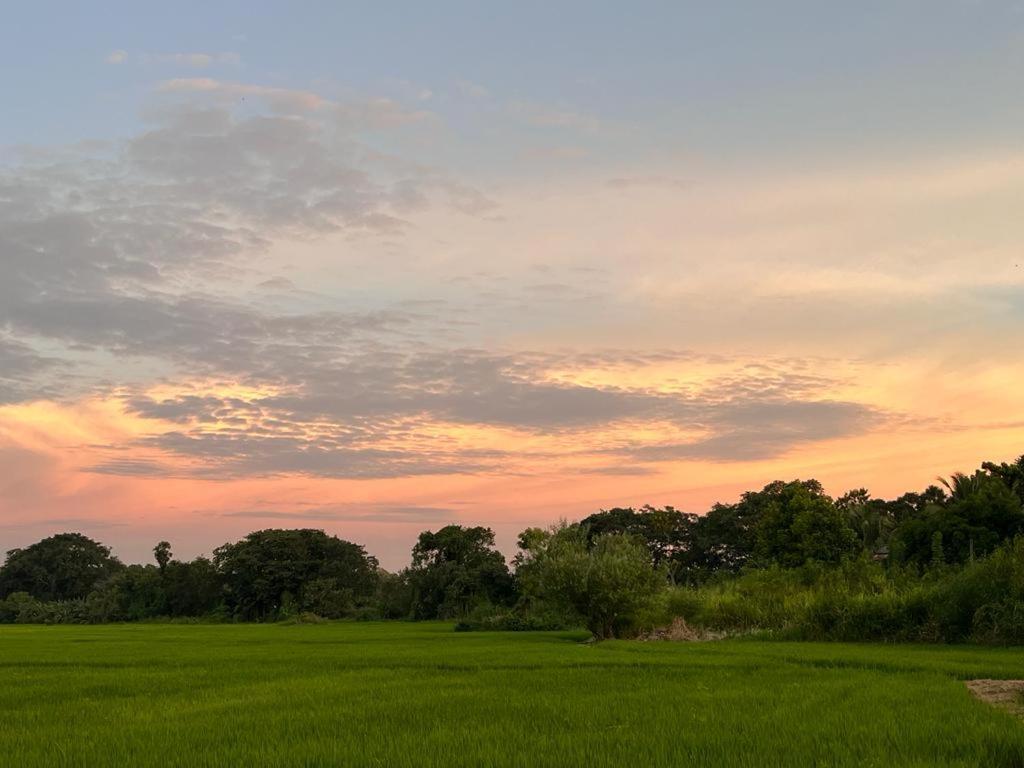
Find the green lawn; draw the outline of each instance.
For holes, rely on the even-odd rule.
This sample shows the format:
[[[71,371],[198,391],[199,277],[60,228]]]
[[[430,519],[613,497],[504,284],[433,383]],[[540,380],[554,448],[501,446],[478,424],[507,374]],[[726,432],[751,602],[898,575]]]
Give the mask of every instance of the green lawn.
[[[1024,652],[1018,649],[782,643],[737,640],[698,644],[616,642],[583,645],[574,633],[453,633],[449,624],[334,624],[316,625],[138,625],[67,627],[0,626],[0,764],[13,766],[60,765],[395,765],[533,765],[720,766],[905,765],[1024,766],[1024,724],[971,698],[960,681],[977,677],[1024,678]]]

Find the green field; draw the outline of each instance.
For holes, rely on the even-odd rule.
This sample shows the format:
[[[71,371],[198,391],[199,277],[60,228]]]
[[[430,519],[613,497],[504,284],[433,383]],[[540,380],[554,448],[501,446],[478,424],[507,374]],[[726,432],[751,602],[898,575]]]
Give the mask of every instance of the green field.
[[[1008,714],[971,699],[961,680],[980,677],[1024,678],[1024,652],[1018,649],[782,643],[736,640],[706,643],[582,642],[580,633],[454,633],[449,625],[336,623],[317,625],[220,625],[5,626],[0,628],[0,757],[2,765],[305,765],[604,765],[881,766],[904,765],[1024,766],[1024,726]]]

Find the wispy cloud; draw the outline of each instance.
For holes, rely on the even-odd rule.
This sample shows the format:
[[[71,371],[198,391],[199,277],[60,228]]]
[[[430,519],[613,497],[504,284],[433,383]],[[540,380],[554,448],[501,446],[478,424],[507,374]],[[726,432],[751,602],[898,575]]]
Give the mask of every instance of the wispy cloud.
[[[565,129],[590,133],[596,133],[602,130],[603,121],[597,117],[574,110],[523,100],[510,101],[507,107],[509,114],[518,119],[530,124],[543,127]]]
[[[241,57],[238,53],[229,51],[216,53],[191,52],[181,53],[151,53],[141,54],[140,58],[143,63],[166,64],[189,67],[197,69],[204,69],[216,64],[237,66],[241,64]]]
[[[427,524],[452,521],[460,519],[454,510],[442,507],[395,505],[384,503],[368,503],[366,504],[343,504],[327,505],[316,508],[291,511],[271,510],[236,510],[219,513],[222,517],[256,520],[268,520],[298,522],[307,521],[371,522],[378,523],[414,523]]]
[[[166,93],[200,93],[214,97],[221,101],[233,102],[249,98],[256,98],[264,101],[277,111],[286,112],[313,112],[330,104],[329,100],[312,91],[222,81],[207,77],[193,78],[177,78],[165,81],[159,87],[160,91]]]

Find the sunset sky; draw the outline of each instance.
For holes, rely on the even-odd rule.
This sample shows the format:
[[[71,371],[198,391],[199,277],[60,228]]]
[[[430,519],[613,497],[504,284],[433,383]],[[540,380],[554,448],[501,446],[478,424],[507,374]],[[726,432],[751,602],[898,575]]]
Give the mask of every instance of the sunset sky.
[[[992,0],[866,0],[862,2],[472,3],[220,3],[5,4],[0,43],[0,550],[69,529],[107,542],[126,561],[144,561],[160,538],[188,558],[262,527],[318,527],[362,544],[391,570],[405,564],[417,533],[449,522],[490,525],[509,556],[520,529],[619,505],[668,504],[696,513],[774,479],[817,477],[833,495],[860,485],[883,497],[925,487],[942,474],[1024,454],[1024,3]]]

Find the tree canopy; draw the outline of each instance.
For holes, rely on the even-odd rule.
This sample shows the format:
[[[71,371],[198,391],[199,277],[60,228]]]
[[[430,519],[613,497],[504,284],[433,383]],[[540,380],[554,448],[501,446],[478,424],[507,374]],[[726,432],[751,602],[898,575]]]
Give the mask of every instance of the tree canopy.
[[[617,633],[634,625],[638,614],[666,584],[663,570],[654,567],[650,552],[636,537],[617,532],[603,533],[591,538],[586,526],[562,524],[549,530],[530,529],[520,537],[521,552],[517,562],[521,586],[526,598],[538,601],[577,618],[599,639],[614,637]]]
[[[413,611],[415,619],[448,618],[465,614],[479,604],[505,604],[511,601],[514,593],[512,577],[503,556],[495,547],[494,533],[490,528],[447,525],[436,532],[426,531],[421,533],[412,551],[412,564],[407,574],[413,590]]]
[[[295,611],[309,611],[330,618],[338,618],[373,595],[376,585],[377,560],[366,553],[363,547],[314,529],[281,530],[269,529],[251,533],[239,542],[224,545],[215,550],[213,562],[224,581],[226,606],[239,617],[260,619]]]
[[[63,533],[49,537],[22,549],[8,551],[6,560],[0,571],[0,599],[16,592],[23,592],[40,601],[59,601],[85,598],[97,584],[123,568],[119,560],[112,555],[109,548],[79,533]]]

